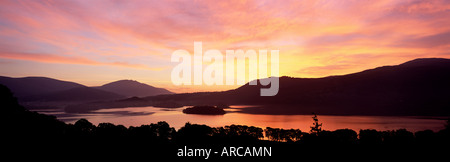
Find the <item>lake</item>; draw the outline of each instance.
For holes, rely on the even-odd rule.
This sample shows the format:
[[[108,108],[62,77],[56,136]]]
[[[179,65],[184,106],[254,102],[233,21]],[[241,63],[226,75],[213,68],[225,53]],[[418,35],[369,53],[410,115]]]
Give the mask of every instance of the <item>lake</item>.
[[[51,115],[55,115],[60,120],[70,123],[75,123],[79,118],[84,118],[96,125],[103,122],[109,122],[117,125],[120,124],[126,126],[139,126],[145,124],[155,123],[159,121],[165,121],[169,123],[171,127],[180,128],[187,122],[195,124],[205,124],[212,127],[224,126],[233,124],[253,126],[264,128],[268,127],[290,129],[290,128],[299,129],[308,133],[313,122],[312,115],[271,115],[249,114],[237,112],[241,109],[244,109],[251,106],[236,105],[226,109],[227,114],[223,115],[205,115],[185,114],[181,111],[187,107],[177,108],[158,108],[150,106],[146,107],[141,107],[119,108],[97,110],[89,113],[77,114],[67,114],[62,111],[56,111],[42,110],[37,112]],[[446,121],[440,118],[401,116],[344,116],[322,115],[318,114],[319,123],[323,123],[323,130],[333,130],[347,128],[352,129],[358,132],[361,129],[392,130],[404,128],[413,132],[429,129],[434,131],[438,131],[444,128]]]

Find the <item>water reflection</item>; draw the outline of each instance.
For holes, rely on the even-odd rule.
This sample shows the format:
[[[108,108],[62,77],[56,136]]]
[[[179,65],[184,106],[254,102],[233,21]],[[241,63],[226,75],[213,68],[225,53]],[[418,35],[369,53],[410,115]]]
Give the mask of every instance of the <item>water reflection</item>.
[[[239,113],[239,109],[244,109],[252,106],[232,106],[226,109],[227,114],[223,115],[205,115],[183,114],[182,110],[187,107],[177,108],[158,108],[149,106],[149,107],[116,108],[114,109],[103,109],[84,114],[66,114],[61,111],[47,111],[42,113],[54,115],[59,119],[67,122],[72,123],[81,118],[85,118],[95,124],[106,122],[117,124],[121,124],[125,126],[139,126],[143,124],[155,123],[159,121],[167,121],[173,127],[178,129],[188,122],[199,124],[205,124],[214,127],[236,124],[261,127],[262,128],[268,127],[289,129],[291,128],[300,129],[303,131],[309,131],[312,124],[312,115],[260,115]],[[369,116],[339,116],[319,115],[319,122],[323,123],[323,129],[328,130],[333,130],[347,128],[358,131],[362,129],[390,130],[404,128],[414,132],[416,131],[430,129],[436,131],[443,129],[445,121],[444,120],[414,117]]]

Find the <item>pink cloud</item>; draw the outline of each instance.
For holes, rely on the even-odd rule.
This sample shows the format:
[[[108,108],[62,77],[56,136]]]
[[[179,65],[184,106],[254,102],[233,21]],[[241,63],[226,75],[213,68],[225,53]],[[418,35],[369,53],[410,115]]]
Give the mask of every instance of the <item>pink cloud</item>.
[[[155,68],[149,67],[145,65],[139,64],[132,64],[124,62],[102,62],[96,61],[81,57],[73,57],[56,55],[48,54],[39,54],[33,53],[35,54],[21,53],[0,53],[0,58],[14,59],[19,60],[23,60],[39,62],[48,63],[69,64],[74,64],[89,65],[100,66],[104,65],[109,66],[114,66],[141,69],[158,71],[165,69],[163,68]]]

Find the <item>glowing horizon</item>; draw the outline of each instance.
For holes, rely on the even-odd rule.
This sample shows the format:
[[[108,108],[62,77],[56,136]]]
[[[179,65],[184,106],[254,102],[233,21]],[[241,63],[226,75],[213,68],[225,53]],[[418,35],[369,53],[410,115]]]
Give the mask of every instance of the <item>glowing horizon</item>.
[[[370,1],[282,1],[229,1],[225,2],[207,1],[55,1],[0,1],[0,75],[13,77],[42,76],[81,83],[90,86],[96,86],[123,79],[130,79],[177,92],[216,91],[232,89],[239,86],[173,86],[170,80],[170,72],[176,64],[170,61],[171,53],[179,49],[193,50],[193,41],[202,41],[204,50],[217,49],[223,52],[228,49],[276,49],[280,51],[280,76],[303,77],[313,78],[347,74],[386,65],[396,65],[417,58],[427,58],[431,57],[450,58],[450,2],[445,0],[427,1],[423,0],[411,1],[392,1],[388,0]]]

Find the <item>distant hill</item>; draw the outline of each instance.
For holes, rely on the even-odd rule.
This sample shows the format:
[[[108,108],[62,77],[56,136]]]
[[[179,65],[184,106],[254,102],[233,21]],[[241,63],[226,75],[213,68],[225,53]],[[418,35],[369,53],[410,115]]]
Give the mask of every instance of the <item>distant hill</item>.
[[[0,76],[0,84],[2,84],[8,87],[13,92],[16,97],[21,98],[27,96],[37,95],[50,93],[60,91],[66,90],[74,88],[85,87],[85,86],[77,83],[65,81],[63,81],[55,79],[43,77],[31,77],[15,78]]]
[[[162,88],[158,88],[135,81],[127,80],[123,80],[109,83],[99,87],[88,87],[78,83],[43,77],[33,77],[15,78],[0,76],[0,83],[8,87],[21,102],[28,102],[25,104],[29,108],[37,107],[41,108],[52,107],[59,107],[74,103],[80,103],[94,101],[99,101],[124,99],[130,96],[149,96],[161,94],[169,94],[173,93]]]
[[[236,89],[222,92],[187,93],[183,94],[165,95],[144,98],[150,101],[176,101],[185,105],[204,105],[208,104],[213,105],[221,103],[231,104],[240,104],[261,105],[260,107],[250,108],[246,108],[242,110],[243,112],[260,114],[309,114],[313,112],[323,114],[346,115],[431,115],[450,116],[450,59],[428,58],[426,59],[418,59],[394,66],[386,66],[346,75],[320,78],[303,78],[281,77],[279,93],[275,96],[259,96],[261,85],[255,86],[250,86],[247,84]]]
[[[78,88],[74,88],[66,90],[44,94],[32,96],[25,97],[24,96],[23,101],[33,101],[46,102],[50,101],[55,102],[53,101],[78,102],[99,101],[107,100],[111,100],[122,99],[126,97],[124,96],[110,92],[88,87],[76,87]]]
[[[163,88],[158,88],[142,83],[132,80],[121,80],[113,82],[112,82],[95,88],[106,91],[112,92],[123,95],[129,97],[138,96],[136,97],[153,96],[163,94],[173,94],[173,92],[171,92]]]

